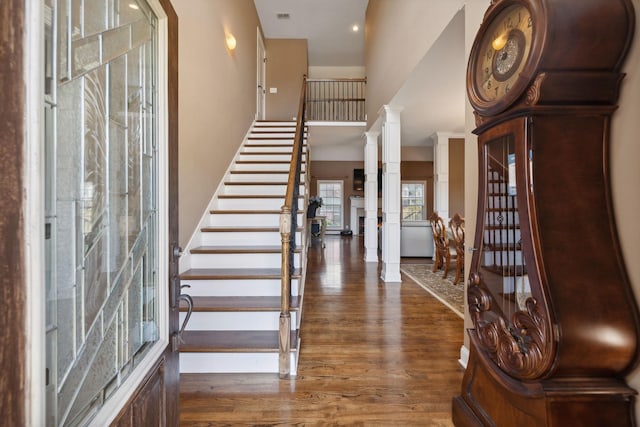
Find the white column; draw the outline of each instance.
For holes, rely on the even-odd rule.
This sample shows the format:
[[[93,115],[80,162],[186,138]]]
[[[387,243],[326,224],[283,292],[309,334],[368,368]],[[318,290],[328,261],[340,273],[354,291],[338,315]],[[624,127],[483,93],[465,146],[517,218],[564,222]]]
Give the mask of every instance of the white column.
[[[381,277],[384,282],[401,282],[400,269],[400,234],[401,202],[401,179],[400,172],[401,150],[401,136],[400,115],[402,108],[385,105],[382,138],[383,172],[383,239],[382,243],[383,263]]]
[[[434,211],[447,222],[449,217],[449,135],[444,133],[437,132],[434,144]]]
[[[366,137],[365,152],[365,214],[365,262],[378,262],[378,185],[377,181],[378,161],[378,137],[381,132],[375,131],[364,132]]]

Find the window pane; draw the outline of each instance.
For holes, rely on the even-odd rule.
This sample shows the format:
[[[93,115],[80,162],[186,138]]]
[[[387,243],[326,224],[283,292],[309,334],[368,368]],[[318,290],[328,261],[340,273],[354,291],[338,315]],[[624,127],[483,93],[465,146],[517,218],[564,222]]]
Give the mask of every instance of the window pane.
[[[343,220],[343,181],[318,181],[318,196],[322,198],[322,207],[317,211],[317,215],[322,216],[326,216],[327,220],[327,228],[338,229],[342,229],[344,225]]]
[[[424,182],[403,182],[401,186],[401,195],[402,217],[402,221],[418,221],[426,219],[426,214],[424,194],[425,185]]]

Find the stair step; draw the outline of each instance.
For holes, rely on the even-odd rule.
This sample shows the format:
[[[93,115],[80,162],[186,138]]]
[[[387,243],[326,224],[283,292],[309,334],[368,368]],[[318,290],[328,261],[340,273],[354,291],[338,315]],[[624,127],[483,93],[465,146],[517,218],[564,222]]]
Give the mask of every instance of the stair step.
[[[235,227],[225,226],[210,226],[201,228],[202,232],[210,233],[221,232],[243,233],[268,232],[280,232],[279,227],[250,226]],[[302,231],[302,227],[299,227],[295,230],[298,232]]]
[[[215,209],[210,211],[211,214],[217,214],[215,215],[226,214],[236,215],[238,214],[242,215],[243,214],[279,214],[282,212],[279,210],[225,210]]]
[[[182,335],[183,343],[180,347],[180,351],[185,353],[194,352],[216,353],[225,352],[237,353],[248,352],[279,352],[278,331],[184,331]],[[293,352],[297,347],[297,331],[291,331],[291,347]]]
[[[282,152],[276,151],[244,151],[240,153],[240,154],[244,156],[278,156],[291,155],[291,153]],[[306,153],[302,153],[304,157]]]
[[[284,199],[285,195],[284,194],[276,195],[254,194],[255,195],[247,194],[248,195],[242,194],[222,194],[217,197],[220,199]],[[299,195],[298,198],[304,198],[304,195]]]
[[[277,186],[282,185],[286,185],[289,183],[286,181],[226,181],[225,180],[224,185],[234,186],[241,185],[245,185],[266,186],[270,185]]]
[[[258,159],[254,160],[236,160],[235,163],[238,164],[291,164],[291,161],[287,160],[263,160]],[[302,160],[301,163],[304,164],[306,163],[306,160]]]
[[[238,297],[272,296],[280,298],[281,292],[281,276],[275,278],[263,279],[259,278],[245,279],[247,278],[233,279],[186,279],[181,281],[181,284],[187,284],[191,287],[187,291],[192,297],[201,296]],[[300,279],[293,277],[291,291],[294,296],[300,294]]]
[[[238,269],[228,268],[203,268],[201,269],[189,269],[180,275],[181,280],[207,280],[218,279],[222,280],[231,279],[244,279],[248,280],[259,279],[277,279],[281,278],[281,268],[268,268],[250,269],[242,268]],[[300,278],[301,273],[299,269],[295,269],[291,277],[294,278]]]
[[[263,144],[247,143],[243,146],[246,148],[263,148],[261,149],[267,148],[271,148],[269,149],[276,148],[282,148],[286,147],[282,144]],[[303,148],[307,147],[304,143]],[[288,148],[292,148],[292,145],[288,147]]]
[[[256,174],[259,175],[270,175],[268,174],[277,175],[281,175],[285,177],[288,176],[289,172],[288,170],[232,170],[229,174],[236,175]],[[301,174],[304,175],[304,170]]]
[[[236,296],[228,297],[200,296],[198,297],[193,297],[193,311],[204,312],[266,312],[279,311],[281,307],[281,298],[278,296],[271,296],[267,297],[261,296],[239,297]],[[290,300],[290,311],[299,311],[300,300],[300,296],[292,296]],[[184,305],[180,305],[180,311],[185,312],[188,308]]]
[[[192,249],[190,252],[194,254],[236,254],[277,253],[281,253],[283,247],[279,246],[274,246],[268,245],[270,246],[203,246]],[[301,252],[301,248],[296,248],[294,252]]]
[[[225,210],[217,209],[210,211],[210,215],[207,226],[221,226],[240,227],[249,224],[259,224],[266,227],[279,227],[281,210],[253,210],[249,209],[243,210]],[[298,224],[303,224],[306,215],[304,211],[299,209],[297,218]],[[257,244],[253,243],[254,247]]]
[[[235,161],[233,168],[234,171],[247,171],[251,172],[264,171],[275,171],[284,172],[288,174],[291,168],[291,163],[288,161],[275,161],[268,162],[246,161]],[[304,173],[306,170],[306,166],[305,162],[302,162],[300,172]]]

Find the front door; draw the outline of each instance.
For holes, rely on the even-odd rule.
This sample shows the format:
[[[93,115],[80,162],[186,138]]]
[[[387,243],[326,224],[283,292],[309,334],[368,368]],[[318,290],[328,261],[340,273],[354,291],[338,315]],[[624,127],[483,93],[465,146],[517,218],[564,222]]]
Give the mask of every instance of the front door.
[[[177,291],[177,180],[177,18],[168,0],[43,0],[45,37],[44,96],[45,191],[44,222],[46,341],[46,424],[50,426],[83,425],[178,425]]]

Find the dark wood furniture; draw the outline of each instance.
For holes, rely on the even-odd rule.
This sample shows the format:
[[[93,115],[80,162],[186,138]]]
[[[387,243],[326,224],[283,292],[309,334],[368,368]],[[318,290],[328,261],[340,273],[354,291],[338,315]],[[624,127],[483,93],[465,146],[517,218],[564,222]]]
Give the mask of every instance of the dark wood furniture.
[[[448,253],[448,244],[446,232],[446,226],[444,220],[435,211],[429,218],[434,241],[435,250],[433,258],[433,270],[434,274],[439,269],[444,267]]]
[[[456,212],[449,223],[449,228],[451,235],[450,245],[452,246],[455,251],[456,271],[456,275],[454,279],[454,285],[457,285],[459,281],[463,278],[464,270],[464,246],[465,236],[464,219]]]
[[[610,119],[616,107],[622,75],[620,71],[634,32],[634,12],[630,0],[591,0],[575,2],[559,0],[494,0],[488,9],[471,52],[467,80],[469,98],[476,115],[480,167],[477,224],[467,294],[473,328],[469,330],[470,356],[459,396],[453,400],[453,422],[458,426],[635,426],[634,405],[636,391],[627,386],[625,377],[637,363],[639,329],[637,308],[626,273],[616,233],[610,193],[608,150]]]
[[[435,248],[434,258],[433,256],[434,263],[432,272],[435,272],[439,269],[443,268],[443,278],[446,278],[452,261],[458,262],[457,253],[452,241],[450,238],[450,234],[446,227],[444,219],[435,212],[429,217],[433,235]]]

